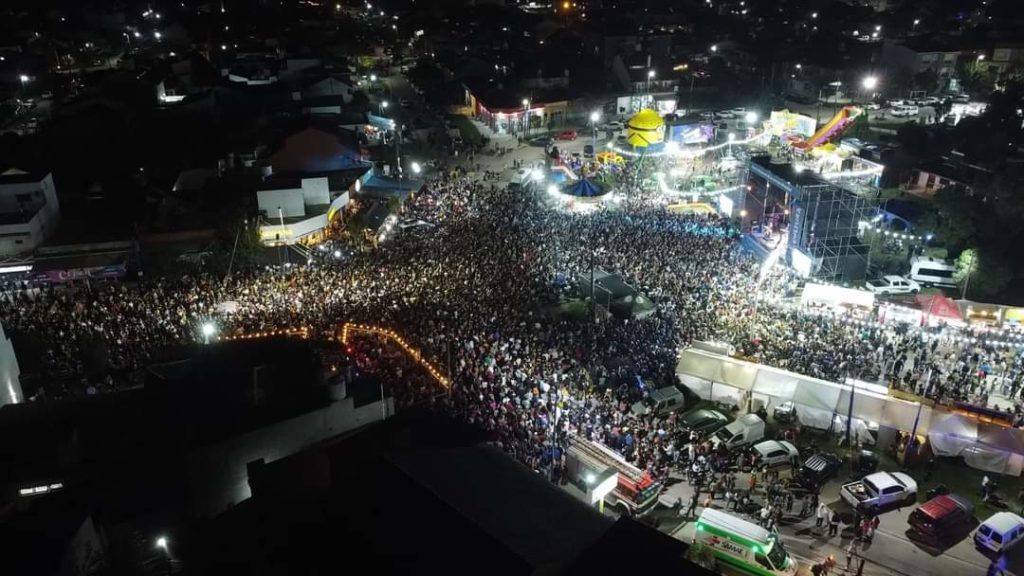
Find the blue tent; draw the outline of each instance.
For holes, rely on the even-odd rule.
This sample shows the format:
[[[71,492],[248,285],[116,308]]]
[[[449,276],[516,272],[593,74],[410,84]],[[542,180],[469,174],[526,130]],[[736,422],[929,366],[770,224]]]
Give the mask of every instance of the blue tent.
[[[602,192],[601,188],[588,180],[584,178],[572,184],[567,190],[568,193],[574,196],[581,197],[589,197],[600,196]]]

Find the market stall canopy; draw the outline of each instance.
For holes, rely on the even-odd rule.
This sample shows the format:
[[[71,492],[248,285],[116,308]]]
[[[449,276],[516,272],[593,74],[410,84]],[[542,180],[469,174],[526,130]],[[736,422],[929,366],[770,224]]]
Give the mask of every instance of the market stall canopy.
[[[941,294],[919,294],[914,297],[916,302],[926,317],[931,317],[961,323],[962,319],[959,308],[953,300]]]

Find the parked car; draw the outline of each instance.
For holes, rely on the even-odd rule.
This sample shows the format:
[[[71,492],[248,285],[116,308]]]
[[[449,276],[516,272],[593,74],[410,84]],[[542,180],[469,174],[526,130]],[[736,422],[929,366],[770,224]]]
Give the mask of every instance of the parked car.
[[[916,294],[920,292],[921,287],[916,281],[894,275],[888,275],[879,279],[869,281],[865,283],[865,289],[878,295],[909,294]]]
[[[766,465],[770,467],[780,466],[794,463],[799,457],[799,451],[793,444],[787,441],[767,440],[754,445],[752,450],[756,456],[756,466],[760,467]]]
[[[878,103],[874,102],[870,102],[863,105],[862,106],[863,109],[875,111],[881,109],[881,105]]]
[[[1001,511],[991,516],[982,523],[975,532],[974,539],[976,547],[998,553],[1002,553],[1024,539],[1024,518],[1011,512]]]
[[[890,112],[891,115],[895,117],[906,117],[917,116],[919,113],[919,108],[915,105],[903,105],[894,107]]]
[[[623,130],[625,126],[623,122],[619,121],[611,121],[599,126],[599,130],[604,131],[618,131]]]
[[[593,158],[594,156],[594,148],[592,145],[588,144],[586,145],[585,145],[583,150],[585,158]]]
[[[897,472],[878,472],[869,475],[858,481],[845,484],[841,487],[840,492],[842,499],[854,507],[870,513],[876,513],[886,507],[894,505],[904,505],[912,503],[916,500],[917,490],[917,482],[905,473]]]
[[[680,422],[681,429],[687,431],[696,431],[700,433],[710,433],[715,431],[724,426],[728,423],[728,418],[723,414],[714,410],[704,409],[700,409],[689,412],[681,417]]]
[[[551,137],[547,136],[541,136],[532,138],[528,141],[530,146],[541,147],[546,147],[550,145],[552,141]]]
[[[715,117],[715,113],[710,111],[700,112],[699,117],[703,120],[713,120]]]
[[[842,464],[842,459],[834,453],[821,453],[810,456],[795,473],[795,479],[798,485],[808,490],[816,492],[830,480],[836,476]]]
[[[973,504],[965,498],[954,494],[938,496],[930,500],[912,512],[908,518],[908,522],[912,528],[910,536],[920,539],[932,544],[939,544],[953,540],[963,536],[966,531],[964,527],[973,519],[974,509]]]
[[[565,140],[570,141],[575,140],[578,136],[577,131],[573,130],[566,130],[557,134],[556,137],[557,140]]]
[[[722,119],[736,119],[736,114],[731,110],[725,110],[714,113],[716,117]]]

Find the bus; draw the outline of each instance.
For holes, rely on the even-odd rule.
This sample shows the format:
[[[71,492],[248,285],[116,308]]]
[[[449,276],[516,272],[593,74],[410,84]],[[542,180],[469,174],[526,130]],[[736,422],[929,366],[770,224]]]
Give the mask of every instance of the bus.
[[[761,576],[794,576],[798,570],[797,562],[792,559],[776,536],[757,525],[718,510],[705,509],[699,517],[696,525],[693,543],[701,543],[712,549],[718,561],[740,571]]]

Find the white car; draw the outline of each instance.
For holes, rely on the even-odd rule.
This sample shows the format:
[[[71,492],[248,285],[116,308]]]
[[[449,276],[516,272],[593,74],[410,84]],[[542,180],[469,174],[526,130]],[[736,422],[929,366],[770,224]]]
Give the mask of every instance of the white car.
[[[916,106],[905,105],[901,106],[896,106],[891,110],[890,114],[895,117],[904,117],[917,116],[919,113],[919,108]]]
[[[889,275],[877,280],[868,281],[864,286],[869,291],[879,295],[910,294],[916,294],[920,292],[920,284],[913,280],[894,275]]]
[[[716,117],[714,112],[707,111],[705,112],[701,112],[699,116],[701,119],[706,120],[712,120]]]
[[[758,466],[766,465],[773,467],[787,464],[791,464],[799,459],[799,451],[793,444],[787,441],[782,441],[768,440],[754,445],[752,449],[757,455]]]
[[[619,131],[624,129],[625,127],[624,123],[620,121],[612,121],[607,123],[600,126],[598,130],[605,131]]]
[[[732,119],[736,118],[736,113],[732,110],[724,110],[715,113],[715,116],[722,119]]]
[[[872,110],[872,111],[881,109],[881,107],[878,103],[872,102],[870,103],[864,104],[862,107],[867,110]]]

